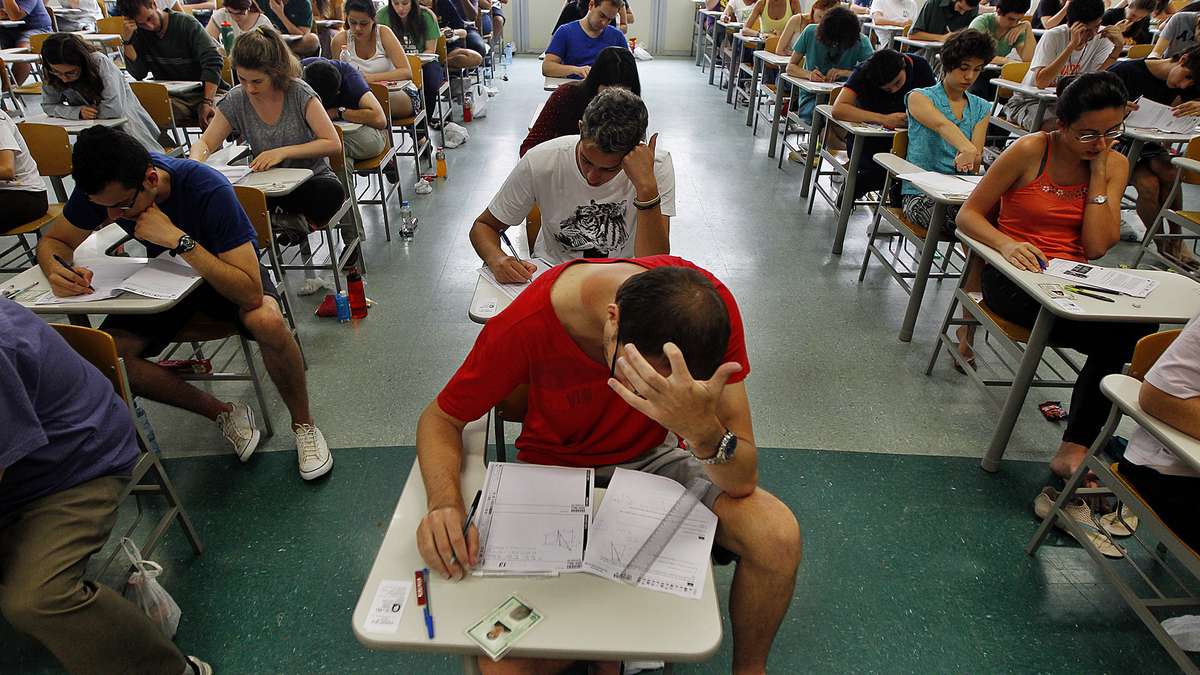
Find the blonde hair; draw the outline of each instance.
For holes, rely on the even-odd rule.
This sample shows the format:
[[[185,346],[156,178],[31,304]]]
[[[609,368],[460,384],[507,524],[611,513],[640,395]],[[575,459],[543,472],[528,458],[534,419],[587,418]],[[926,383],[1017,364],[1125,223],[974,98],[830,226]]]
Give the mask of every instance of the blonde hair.
[[[260,26],[239,36],[234,44],[231,57],[233,67],[259,71],[267,74],[274,87],[281,90],[287,88],[292,80],[301,76],[301,68],[298,60],[285,43],[279,33],[272,28]]]

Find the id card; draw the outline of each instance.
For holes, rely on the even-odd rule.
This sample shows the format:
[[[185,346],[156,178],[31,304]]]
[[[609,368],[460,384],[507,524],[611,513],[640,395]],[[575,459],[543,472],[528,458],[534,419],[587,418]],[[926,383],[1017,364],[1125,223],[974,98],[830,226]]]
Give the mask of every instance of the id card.
[[[542,615],[515,596],[511,596],[465,632],[467,635],[478,644],[493,661],[498,661],[530,630],[542,620]]]

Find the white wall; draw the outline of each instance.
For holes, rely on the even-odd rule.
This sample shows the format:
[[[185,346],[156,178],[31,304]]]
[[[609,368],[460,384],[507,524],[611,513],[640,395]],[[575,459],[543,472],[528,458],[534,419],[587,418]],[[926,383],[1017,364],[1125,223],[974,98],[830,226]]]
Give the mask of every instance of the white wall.
[[[695,4],[690,0],[629,0],[635,16],[635,23],[629,27],[628,36],[637,38],[640,46],[655,54],[670,55],[688,54],[690,48]],[[505,8],[514,30],[511,34],[518,51],[529,53],[541,53],[549,42],[551,31],[563,5],[562,0],[512,0]]]

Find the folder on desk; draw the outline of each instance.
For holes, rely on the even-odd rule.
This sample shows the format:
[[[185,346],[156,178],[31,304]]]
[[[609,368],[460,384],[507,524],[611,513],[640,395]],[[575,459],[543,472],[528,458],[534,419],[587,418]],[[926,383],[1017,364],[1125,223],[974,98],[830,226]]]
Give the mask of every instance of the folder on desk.
[[[182,297],[200,276],[187,262],[165,255],[152,259],[107,257],[98,259],[78,261],[76,263],[93,271],[92,286],[95,292],[82,296],[60,297],[48,294],[37,301],[38,305],[66,304],[98,301],[114,298],[126,292],[155,299],[172,300]]]

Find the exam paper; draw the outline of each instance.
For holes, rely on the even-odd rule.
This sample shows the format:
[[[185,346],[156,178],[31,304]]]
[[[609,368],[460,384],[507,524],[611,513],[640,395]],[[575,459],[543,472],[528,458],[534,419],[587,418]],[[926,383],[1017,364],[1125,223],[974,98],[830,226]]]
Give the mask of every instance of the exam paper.
[[[1125,121],[1126,126],[1136,128],[1183,134],[1192,132],[1200,123],[1200,117],[1190,116],[1175,117],[1170,107],[1149,99],[1143,96],[1136,100],[1138,108],[1129,114]]]
[[[535,280],[550,269],[550,265],[545,261],[539,258],[532,258],[528,260],[534,263],[536,268],[529,282],[521,283],[502,283],[497,280],[491,270],[485,265],[480,268],[479,275],[510,298],[515,300],[522,291],[530,285]]]
[[[499,462],[490,462],[488,466],[476,522],[480,539],[480,558],[474,573],[481,576],[497,573],[535,574],[581,571],[593,504],[594,470],[589,468],[558,467]]]
[[[901,174],[896,175],[900,179],[909,181],[924,190],[947,197],[968,197],[977,184],[976,176],[965,175],[961,176],[945,174],[931,171],[921,171]]]
[[[584,558],[584,571],[618,581],[628,565],[687,489],[672,479],[643,472],[617,468],[614,473],[592,525],[586,554]],[[702,503],[694,507],[638,584],[642,587],[694,599],[702,597],[717,521],[715,514]]]
[[[223,165],[214,167],[231,182],[235,184],[249,174],[252,171],[248,165]]]
[[[1106,289],[1139,298],[1145,298],[1158,286],[1159,282],[1119,270],[1063,259],[1050,259],[1045,274],[1089,286]]]
[[[80,296],[58,297],[50,293],[39,299],[36,305],[51,305],[99,301],[113,298],[127,292],[147,297],[167,300],[179,298],[188,290],[199,276],[185,261],[165,255],[156,259],[107,257],[76,261],[93,272],[92,285],[94,293]]]

